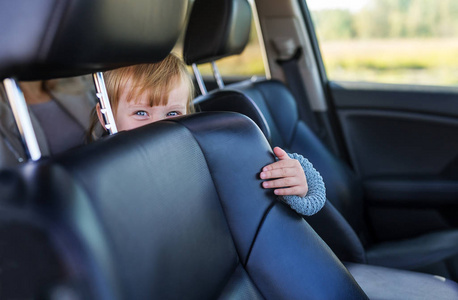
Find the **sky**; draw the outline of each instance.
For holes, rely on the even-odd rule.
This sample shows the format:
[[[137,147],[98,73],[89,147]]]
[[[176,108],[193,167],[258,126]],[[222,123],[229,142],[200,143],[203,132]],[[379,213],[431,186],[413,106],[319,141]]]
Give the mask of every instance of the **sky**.
[[[356,11],[360,10],[363,6],[369,2],[369,0],[307,0],[307,4],[310,10],[333,9],[331,8],[348,9],[352,11]]]

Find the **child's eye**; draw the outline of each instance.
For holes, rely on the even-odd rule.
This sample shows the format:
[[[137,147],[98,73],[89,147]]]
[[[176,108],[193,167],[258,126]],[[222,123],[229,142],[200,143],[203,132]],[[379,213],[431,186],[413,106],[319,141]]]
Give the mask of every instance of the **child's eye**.
[[[148,116],[148,113],[145,111],[136,111],[134,114],[138,116],[144,117]]]
[[[173,117],[181,115],[181,113],[177,111],[170,111],[172,112],[168,112],[166,116],[169,117]]]

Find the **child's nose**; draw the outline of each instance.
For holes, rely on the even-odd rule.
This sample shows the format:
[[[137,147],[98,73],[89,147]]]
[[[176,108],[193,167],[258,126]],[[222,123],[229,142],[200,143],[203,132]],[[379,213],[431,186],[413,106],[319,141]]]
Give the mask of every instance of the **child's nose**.
[[[160,114],[153,114],[151,118],[150,117],[150,122],[148,123],[151,123],[159,121],[165,119],[165,117]]]

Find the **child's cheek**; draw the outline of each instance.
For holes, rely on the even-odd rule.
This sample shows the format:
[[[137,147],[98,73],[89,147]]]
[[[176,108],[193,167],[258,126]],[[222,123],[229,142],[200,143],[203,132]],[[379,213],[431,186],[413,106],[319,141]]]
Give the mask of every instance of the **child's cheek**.
[[[118,130],[119,131],[129,130],[131,129],[129,125],[129,123],[126,117],[128,116],[120,115],[118,113],[118,115],[115,119]]]

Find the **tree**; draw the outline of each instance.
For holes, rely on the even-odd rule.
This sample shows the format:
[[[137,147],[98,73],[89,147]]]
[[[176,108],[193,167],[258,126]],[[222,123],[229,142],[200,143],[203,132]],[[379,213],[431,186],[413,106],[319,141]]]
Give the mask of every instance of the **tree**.
[[[329,40],[355,38],[379,38],[428,37],[458,37],[458,1],[454,0],[442,0],[438,1],[430,0],[371,0],[365,8],[358,12],[353,13],[348,10],[337,9],[316,11],[312,14],[320,39],[325,40]]]
[[[326,10],[320,11],[313,15],[319,37],[324,40],[347,39],[355,37],[355,33],[352,14],[348,10],[336,9],[331,10]]]

